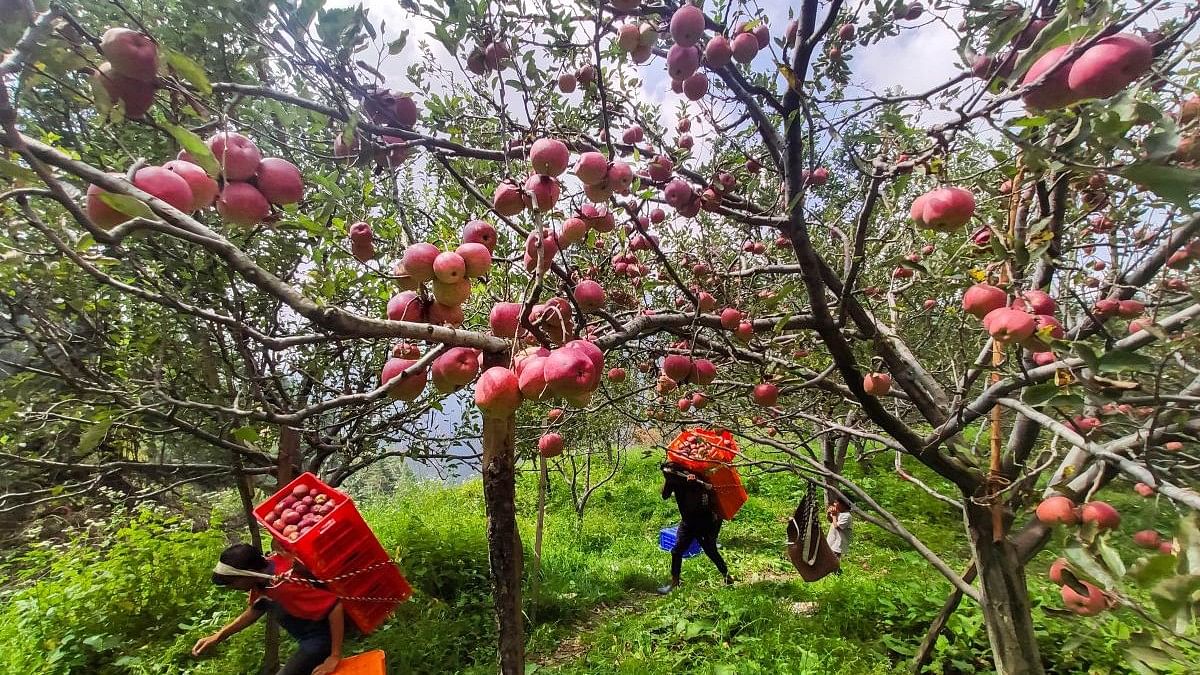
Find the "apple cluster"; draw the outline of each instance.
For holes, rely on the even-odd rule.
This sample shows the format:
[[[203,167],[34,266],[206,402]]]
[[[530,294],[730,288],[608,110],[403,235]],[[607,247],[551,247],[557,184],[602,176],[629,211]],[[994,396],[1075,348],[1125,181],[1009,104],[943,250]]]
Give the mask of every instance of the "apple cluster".
[[[1121,516],[1115,508],[1103,501],[1089,501],[1079,508],[1068,496],[1054,495],[1043,500],[1036,508],[1035,516],[1043,524],[1051,527],[1059,525],[1073,526],[1083,524],[1093,527],[1097,533],[1115,530],[1120,526]],[[1051,565],[1048,575],[1051,581],[1061,586],[1060,595],[1067,609],[1079,615],[1092,616],[1100,613],[1110,606],[1109,598],[1104,591],[1091,583],[1077,578],[1079,573],[1073,569],[1065,558],[1060,558]],[[1138,547],[1166,554],[1173,553],[1173,543],[1154,530],[1142,530],[1132,536],[1133,541]],[[1145,497],[1153,494],[1153,489],[1139,482],[1136,490]],[[1078,588],[1085,590],[1086,594],[1078,592]]]
[[[305,485],[298,485],[293,488],[291,494],[281,499],[266,517],[265,522],[275,536],[294,542],[317,525],[335,509],[336,505],[331,494],[326,494]]]
[[[1028,108],[1039,110],[1063,108],[1085,99],[1101,99],[1113,96],[1149,71],[1154,57],[1152,44],[1141,36],[1129,33],[1121,33],[1102,38],[1073,58],[1065,58],[1075,45],[1071,44],[1057,47],[1045,53],[1027,71],[1022,81],[1022,85],[1032,85],[1045,77],[1044,81],[1029,89],[1022,98]]]
[[[125,27],[112,27],[101,36],[100,52],[106,59],[93,75],[93,82],[103,90],[112,103],[122,103],[125,117],[132,119],[141,119],[153,104],[159,62],[157,45],[148,35]]]
[[[266,221],[270,215],[271,204],[284,205],[299,202],[303,197],[304,183],[299,169],[292,163],[280,158],[263,158],[258,148],[249,138],[234,132],[219,132],[206,141],[220,168],[221,184],[204,170],[186,150],[181,150],[177,158],[160,166],[145,167],[135,171],[131,182],[134,186],[184,213],[194,213],[214,205],[224,221],[246,226],[254,225]],[[129,220],[130,216],[115,208],[103,197],[109,193],[93,183],[87,190],[86,209],[89,217],[98,227],[109,229]]]

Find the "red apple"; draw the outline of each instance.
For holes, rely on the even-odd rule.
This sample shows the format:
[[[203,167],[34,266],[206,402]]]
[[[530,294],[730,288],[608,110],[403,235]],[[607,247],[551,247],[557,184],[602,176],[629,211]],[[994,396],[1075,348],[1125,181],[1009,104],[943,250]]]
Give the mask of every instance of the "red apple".
[[[869,395],[878,397],[886,395],[890,391],[892,384],[892,377],[886,373],[869,373],[864,377],[863,384],[863,389]]]
[[[1061,587],[1061,597],[1068,610],[1082,616],[1093,616],[1100,613],[1106,608],[1107,602],[1106,597],[1100,589],[1087,582],[1079,581],[1087,589],[1088,595],[1083,597],[1069,586],[1065,585]]]
[[[1081,510],[1081,518],[1084,523],[1095,523],[1100,531],[1111,530],[1119,527],[1121,519],[1120,515],[1115,508],[1105,502],[1099,501],[1093,501],[1084,504]]]
[[[101,37],[100,51],[112,66],[113,70],[119,75],[146,83],[153,83],[157,76],[158,64],[158,49],[156,43],[144,34],[124,27],[114,27],[108,29]]]
[[[190,209],[181,209],[191,213],[211,206],[215,200],[219,191],[218,184],[198,165],[183,160],[173,160],[164,164],[163,168],[178,175],[186,181],[192,193],[192,201]]]
[[[418,242],[406,247],[401,261],[407,274],[416,282],[422,283],[433,279],[435,275],[434,268],[435,261],[441,253],[437,247],[427,242]]]
[[[962,304],[964,311],[981,319],[994,310],[1004,307],[1007,303],[1007,294],[1000,288],[987,284],[979,283],[969,288],[964,294]]]
[[[752,393],[752,398],[756,404],[766,407],[774,406],[777,401],[779,393],[779,388],[775,385],[771,383],[760,383],[753,388]]]
[[[264,222],[270,214],[270,204],[262,194],[252,184],[241,182],[227,182],[221,192],[216,205],[217,211],[225,221],[244,226],[251,226]]]
[[[444,393],[450,393],[471,382],[478,375],[480,351],[466,347],[454,347],[449,349],[436,359],[431,366],[431,376],[435,388]]]
[[[207,144],[221,167],[226,180],[235,181],[245,181],[255,176],[262,159],[261,153],[255,144],[250,139],[243,135],[235,132],[219,132],[208,139]]]
[[[256,175],[256,187],[270,203],[281,205],[296,203],[302,200],[304,187],[302,174],[297,167],[287,160],[274,157],[262,159],[258,165]]]
[[[986,315],[983,320],[984,327],[995,340],[1003,344],[1020,343],[1029,339],[1034,333],[1036,326],[1033,317],[1026,313],[1018,310],[1007,308],[1000,308],[994,310]]]
[[[1150,69],[1154,57],[1152,45],[1140,36],[1129,33],[1121,33],[1102,38],[1076,58],[1069,70],[1067,84],[1073,95],[1079,98],[1108,98],[1119,92]]]
[[[1157,531],[1151,530],[1143,530],[1135,533],[1132,538],[1134,542],[1138,547],[1149,550],[1157,550],[1160,546],[1163,540],[1161,535]]]
[[[421,369],[407,374],[401,379],[397,380],[388,387],[388,394],[395,399],[409,401],[419,398],[423,392],[428,379],[428,371],[425,367]],[[396,358],[390,358],[385,364],[381,372],[381,386],[386,385],[395,378],[399,376],[417,362],[413,360]]]
[[[953,232],[965,225],[974,215],[976,204],[973,195],[970,191],[956,187],[944,187],[926,193],[918,197],[911,206],[910,215],[918,226],[941,232]]]
[[[1059,524],[1072,525],[1077,522],[1074,502],[1066,496],[1056,495],[1045,499],[1036,507],[1036,518],[1045,525],[1055,525]]]
[[[538,451],[541,456],[547,458],[551,458],[556,457],[562,454],[564,447],[563,437],[557,433],[547,433],[540,437],[538,443]]]
[[[518,328],[519,320],[523,305],[519,303],[500,302],[494,305],[489,314],[489,325],[494,336],[511,338],[515,336]]]
[[[153,104],[154,100],[155,89],[142,81],[122,75],[114,71],[110,63],[104,62],[92,76],[92,81],[102,87],[113,105],[119,102],[124,103],[124,116],[129,119],[141,119]]]
[[[419,295],[412,291],[402,291],[391,298],[387,304],[386,315],[389,320],[398,321],[420,322],[424,320],[425,304]]]
[[[547,176],[558,176],[566,170],[569,162],[569,150],[563,142],[556,139],[542,138],[534,142],[531,147],[529,153],[530,162],[534,170],[538,173]]]
[[[485,221],[479,220],[473,220],[468,222],[464,228],[462,235],[462,241],[465,243],[475,243],[484,245],[490,251],[494,251],[497,244],[497,234],[494,227]]]
[[[521,397],[517,375],[510,369],[500,366],[491,367],[481,375],[475,387],[475,403],[485,417],[500,419],[506,418],[513,414],[520,405]]]

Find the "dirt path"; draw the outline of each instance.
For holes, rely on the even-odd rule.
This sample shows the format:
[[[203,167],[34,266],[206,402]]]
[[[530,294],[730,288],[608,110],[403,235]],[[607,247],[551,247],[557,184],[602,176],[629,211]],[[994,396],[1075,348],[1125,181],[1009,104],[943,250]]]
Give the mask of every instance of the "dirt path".
[[[597,626],[620,615],[630,613],[645,606],[649,601],[657,596],[653,592],[639,591],[625,596],[617,602],[607,605],[601,604],[592,609],[587,616],[571,626],[571,635],[560,642],[553,652],[536,656],[533,661],[542,667],[558,667],[579,659],[588,651],[589,647],[583,643],[583,637],[594,630]]]

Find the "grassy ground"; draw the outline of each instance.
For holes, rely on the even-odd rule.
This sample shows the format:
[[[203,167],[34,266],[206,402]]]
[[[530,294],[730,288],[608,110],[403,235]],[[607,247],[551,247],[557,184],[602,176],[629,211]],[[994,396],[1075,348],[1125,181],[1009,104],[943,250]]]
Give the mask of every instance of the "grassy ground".
[[[519,485],[519,517],[527,553],[526,605],[530,671],[542,673],[900,673],[950,586],[898,539],[860,522],[842,573],[808,585],[799,579],[784,554],[785,523],[803,489],[798,479],[781,473],[746,477],[750,501],[722,533],[723,551],[739,583],[727,589],[703,555],[684,562],[684,588],[664,598],[650,592],[667,578],[669,556],[657,548],[657,530],[678,520],[674,504],[660,500],[657,456],[629,461],[615,481],[597,491],[582,521],[577,520],[561,475],[552,472],[541,579],[536,600],[531,589],[537,474],[523,475]],[[212,530],[195,533],[146,515],[110,532],[103,548],[86,542],[34,553],[15,564],[17,581],[0,607],[0,672],[79,673],[251,673],[260,656],[262,633],[258,626],[221,646],[215,656],[198,662],[186,654],[195,639],[213,630],[243,607],[244,597],[209,587],[206,573],[223,542]],[[430,483],[405,484],[389,495],[358,496],[367,519],[386,547],[394,552],[417,592],[376,635],[354,640],[348,650],[385,649],[391,673],[494,673],[494,640],[480,482],[450,488]],[[1048,557],[1031,568],[1035,615],[1046,658],[1055,673],[1125,673],[1113,644],[1132,630],[1121,615],[1075,622],[1046,616],[1039,605],[1058,606],[1057,589],[1041,579]],[[855,477],[955,568],[966,564],[958,517],[951,509],[884,472]],[[979,613],[964,605],[940,643],[934,673],[988,672],[991,667]],[[1080,647],[1062,648],[1074,638]]]

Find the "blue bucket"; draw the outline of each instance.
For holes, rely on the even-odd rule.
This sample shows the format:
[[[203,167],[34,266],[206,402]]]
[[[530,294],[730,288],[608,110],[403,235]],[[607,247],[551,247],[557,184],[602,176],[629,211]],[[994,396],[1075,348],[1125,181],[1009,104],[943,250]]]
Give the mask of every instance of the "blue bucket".
[[[670,526],[660,530],[659,543],[659,547],[664,551],[670,552],[675,546],[677,539],[677,530],[678,526]],[[693,557],[701,553],[702,549],[698,540],[694,539],[690,547],[683,555],[684,558],[688,558]]]

